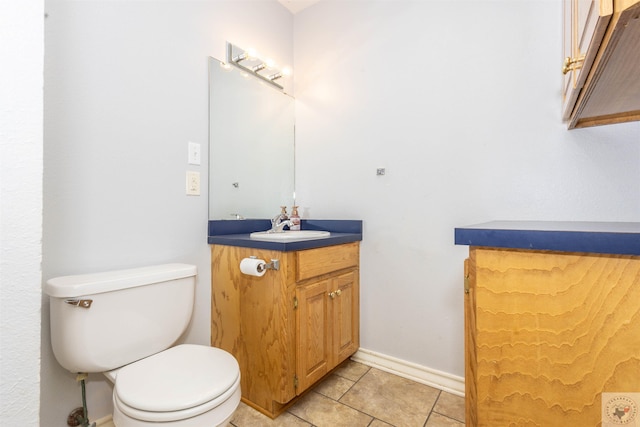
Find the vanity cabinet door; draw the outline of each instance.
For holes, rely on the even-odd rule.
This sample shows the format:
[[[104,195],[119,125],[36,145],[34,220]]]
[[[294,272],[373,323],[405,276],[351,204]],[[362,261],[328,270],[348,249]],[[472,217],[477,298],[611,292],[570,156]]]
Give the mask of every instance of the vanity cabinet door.
[[[333,354],[335,358],[332,364],[331,368],[335,367],[358,350],[359,346],[359,292],[358,275],[357,271],[352,271],[334,279],[332,292],[336,292],[330,302],[333,314],[332,318],[333,326]]]
[[[298,287],[297,294],[298,303],[297,316],[297,339],[298,351],[297,355],[298,379],[297,394],[302,392],[359,349],[359,297],[358,274],[357,270],[353,270],[346,273]]]
[[[298,379],[297,392],[299,393],[305,390],[316,381],[323,377],[330,369],[330,359],[331,333],[329,296],[332,280],[324,280],[298,287],[297,292],[298,307],[297,312],[297,326],[296,330],[297,340],[297,375]]]

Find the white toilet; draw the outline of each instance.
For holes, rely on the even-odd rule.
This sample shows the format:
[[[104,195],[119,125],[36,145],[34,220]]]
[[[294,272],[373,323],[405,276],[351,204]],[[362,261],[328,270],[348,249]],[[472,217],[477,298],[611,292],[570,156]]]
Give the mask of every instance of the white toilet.
[[[59,363],[69,371],[90,373],[101,372],[114,382],[113,402],[114,406],[113,421],[116,427],[210,427],[227,425],[239,403],[241,395],[239,366],[234,357],[221,349],[207,346],[184,344],[171,347],[185,330],[190,321],[194,302],[196,266],[183,264],[168,264],[142,268],[54,278],[45,282],[44,292],[50,296],[51,337],[54,354]]]

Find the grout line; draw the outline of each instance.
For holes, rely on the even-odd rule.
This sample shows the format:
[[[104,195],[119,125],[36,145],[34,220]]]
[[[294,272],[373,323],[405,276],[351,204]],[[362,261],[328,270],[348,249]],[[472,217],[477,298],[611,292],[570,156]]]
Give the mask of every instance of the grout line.
[[[394,424],[392,424],[371,414],[364,412],[345,403],[341,402],[342,398],[353,389],[353,387],[361,381],[374,367],[369,366],[367,370],[354,381],[354,380],[345,376],[334,373],[336,376],[351,382],[353,382],[347,390],[336,399],[319,392],[315,390],[315,387],[308,391],[310,393],[314,393],[330,400],[347,408],[349,408],[357,412],[366,416],[371,417],[371,421],[366,425],[369,427],[376,421],[382,422],[391,426],[394,427]],[[443,390],[435,389],[438,390],[438,394],[428,414],[423,427],[426,427],[433,413],[451,420],[455,422],[460,422],[460,420],[436,411],[435,408],[439,400],[442,396]],[[291,415],[307,424],[311,427],[318,427],[311,422],[292,413],[289,409],[285,412]],[[234,423],[230,425],[237,427]]]
[[[300,417],[295,414],[294,414],[289,411],[290,407],[287,411],[285,411],[286,413],[302,421],[312,427],[315,427],[315,425],[311,423],[311,422]]]
[[[432,407],[426,419],[423,427],[426,427],[432,414],[435,412],[434,410],[442,394],[442,390],[440,390],[436,399],[434,402]]]
[[[438,414],[438,415],[451,420],[457,423],[462,423],[460,424],[465,425],[464,421],[461,421],[457,419],[447,415],[440,413],[436,411],[432,411],[430,414],[431,416],[431,413],[435,413]]]
[[[326,397],[334,402],[343,406],[351,409],[366,416],[371,417],[372,419],[369,424],[371,424],[374,420],[379,419],[377,420],[384,421],[375,417],[374,415],[366,413],[359,409],[353,407],[347,404],[333,399],[315,391],[315,390],[310,391],[317,394],[321,396]]]

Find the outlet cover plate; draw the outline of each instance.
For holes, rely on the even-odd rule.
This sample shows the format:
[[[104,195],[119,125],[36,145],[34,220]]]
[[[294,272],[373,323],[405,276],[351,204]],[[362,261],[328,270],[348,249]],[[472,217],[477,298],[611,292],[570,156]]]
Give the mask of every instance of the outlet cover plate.
[[[189,195],[200,196],[200,173],[196,171],[186,171],[186,194]]]

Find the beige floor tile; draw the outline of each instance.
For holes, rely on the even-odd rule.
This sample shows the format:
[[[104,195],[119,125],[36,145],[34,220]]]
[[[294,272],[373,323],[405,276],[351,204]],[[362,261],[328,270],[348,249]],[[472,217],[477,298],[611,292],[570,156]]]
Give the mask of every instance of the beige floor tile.
[[[313,391],[306,395],[299,401],[289,409],[290,413],[313,424],[318,427],[365,427],[369,425],[373,418],[354,409],[339,403],[327,397]]]
[[[392,425],[380,420],[376,419],[374,419],[370,425],[367,427],[394,427]]]
[[[465,424],[461,422],[455,420],[436,413],[432,413],[428,420],[428,421],[425,427],[464,427]]]
[[[355,384],[355,382],[340,376],[333,374],[314,387],[314,391],[315,391],[325,396],[337,401]]]
[[[357,381],[365,374],[369,371],[370,367],[366,365],[348,359],[339,366],[334,372],[334,374],[353,381]]]
[[[339,401],[360,411],[398,427],[423,427],[433,406],[440,392],[439,390],[385,372],[372,367]]]
[[[438,413],[462,422],[465,420],[465,401],[463,397],[458,396],[442,391],[433,410]]]
[[[308,427],[312,425],[286,412],[282,414],[274,420],[264,415],[243,403],[240,404],[231,420],[231,425],[237,427]]]

